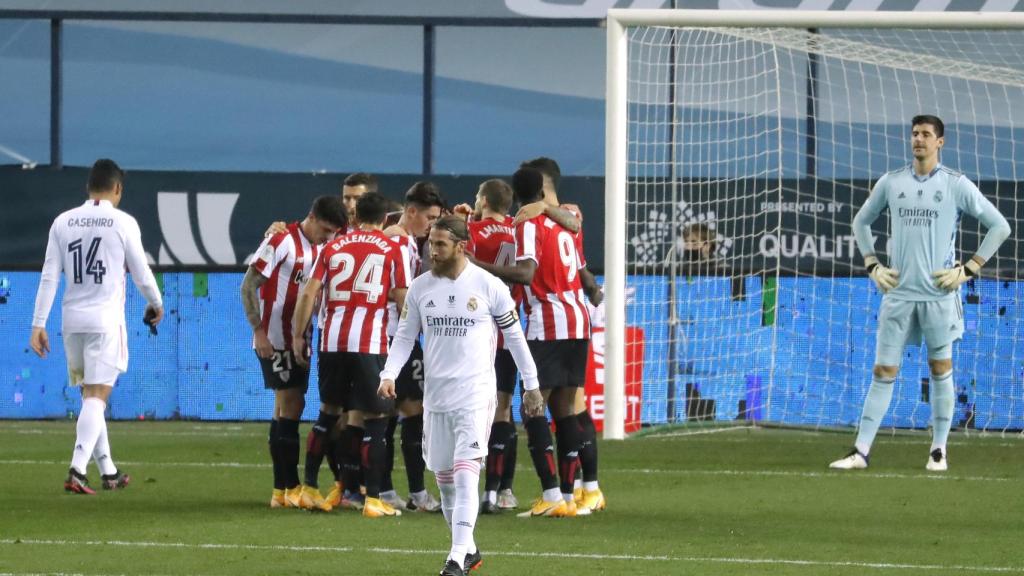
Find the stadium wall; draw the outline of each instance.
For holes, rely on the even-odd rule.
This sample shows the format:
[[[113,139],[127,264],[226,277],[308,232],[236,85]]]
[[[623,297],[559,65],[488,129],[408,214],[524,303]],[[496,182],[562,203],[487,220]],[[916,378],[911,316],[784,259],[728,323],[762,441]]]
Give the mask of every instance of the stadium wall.
[[[776,314],[763,314],[767,301],[761,276],[746,277],[744,298],[730,298],[732,284],[728,278],[694,278],[678,283],[676,300],[687,334],[674,359],[669,358],[667,325],[645,325],[645,319],[664,317],[668,282],[664,276],[633,276],[628,283],[641,293],[627,311],[627,323],[645,327],[642,420],[647,425],[666,422],[667,376],[670,362],[677,362],[677,419],[684,422],[687,414],[685,392],[688,384],[700,391],[701,398],[715,400],[715,420],[765,419],[792,425],[854,426],[870,376],[876,322],[852,322],[866,309],[877,310],[877,296],[866,278],[844,279],[794,277],[778,279]],[[272,411],[273,395],[264,389],[238,293],[242,273],[159,273],[168,313],[156,337],[141,322],[144,300],[129,288],[127,307],[131,367],[119,382],[108,406],[113,419],[264,420]],[[973,426],[992,429],[1023,428],[1024,366],[1010,365],[1011,354],[996,354],[997,348],[1013,345],[1024,332],[1024,282],[978,280],[964,290],[966,339],[957,346],[954,362],[958,369],[957,422],[975,414]],[[0,341],[12,343],[0,362],[0,418],[71,418],[80,405],[77,392],[68,387],[60,331],[60,306],[55,306],[49,325],[53,350],[49,359],[40,360],[27,348],[29,326],[39,276],[38,272],[0,272]],[[909,349],[896,391],[895,409],[886,417],[885,426],[912,427],[927,424],[928,403],[921,398],[921,378],[927,378],[927,366],[915,349]],[[315,364],[304,419],[315,419],[318,403]],[[743,414],[741,402],[750,402],[755,386],[765,404]],[[768,373],[773,329],[776,333],[776,374]],[[729,317],[730,323],[707,319]]]

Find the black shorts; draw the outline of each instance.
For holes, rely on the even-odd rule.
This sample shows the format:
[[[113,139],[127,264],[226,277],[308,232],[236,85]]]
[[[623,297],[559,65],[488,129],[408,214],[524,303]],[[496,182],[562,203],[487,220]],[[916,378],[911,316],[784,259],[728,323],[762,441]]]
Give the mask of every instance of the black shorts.
[[[408,360],[396,379],[396,390],[397,402],[400,403],[405,400],[423,400],[424,373],[423,352],[422,348],[418,340],[414,344]]]
[[[581,387],[585,385],[587,363],[589,352],[589,339],[573,339],[571,340],[529,340],[528,345],[538,370],[538,377],[541,390],[569,387]]]
[[[496,374],[497,390],[511,395],[515,393],[515,389],[517,382],[517,367],[510,351],[505,349],[498,349],[496,353],[494,365]]]
[[[289,350],[275,350],[271,358],[258,358],[263,375],[265,388],[276,390],[300,389],[304,395],[308,389],[309,379],[309,373],[308,368],[303,367],[294,362],[293,353]]]
[[[319,356],[319,388],[321,402],[332,405],[343,407],[347,410],[356,410],[368,413],[387,413],[393,409],[393,402],[379,397],[377,393],[380,381],[379,375],[385,364],[386,356],[379,354],[367,354],[348,352],[321,352]]]

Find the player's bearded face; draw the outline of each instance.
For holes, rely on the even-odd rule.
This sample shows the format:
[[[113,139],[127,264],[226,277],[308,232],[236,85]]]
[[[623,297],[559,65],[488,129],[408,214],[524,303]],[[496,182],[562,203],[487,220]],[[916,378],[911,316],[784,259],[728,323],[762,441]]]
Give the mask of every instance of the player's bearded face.
[[[433,270],[437,273],[444,274],[454,269],[460,256],[463,254],[464,242],[456,242],[452,237],[451,233],[445,230],[432,229],[429,236],[430,252]]]
[[[321,244],[331,239],[337,234],[338,228],[321,220],[314,219],[314,231],[312,241],[316,244]]]

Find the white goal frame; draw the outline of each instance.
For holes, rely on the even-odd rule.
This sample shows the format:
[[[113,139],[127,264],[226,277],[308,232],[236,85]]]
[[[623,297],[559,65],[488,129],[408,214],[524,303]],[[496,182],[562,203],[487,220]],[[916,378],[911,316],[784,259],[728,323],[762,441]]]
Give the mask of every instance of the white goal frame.
[[[625,299],[627,228],[626,218],[612,216],[627,214],[628,110],[627,96],[628,48],[627,28],[641,26],[707,27],[856,28],[983,30],[1024,29],[1024,13],[1001,12],[890,12],[782,10],[752,10],[743,11],[709,10],[612,9],[607,14],[605,205],[605,342],[604,439],[623,439],[625,435]]]

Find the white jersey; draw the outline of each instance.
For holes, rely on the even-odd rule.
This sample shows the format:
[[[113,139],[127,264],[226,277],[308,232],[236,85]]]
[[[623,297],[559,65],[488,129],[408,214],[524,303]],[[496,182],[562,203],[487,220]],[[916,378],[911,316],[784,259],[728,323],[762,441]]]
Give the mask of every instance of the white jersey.
[[[66,282],[62,303],[63,333],[95,333],[116,330],[125,325],[125,275],[130,271],[134,282],[149,304],[155,307],[163,306],[160,293],[143,251],[139,226],[133,217],[117,209],[108,200],[88,200],[85,204],[63,213],[55,219],[51,227],[33,318],[33,327],[45,327],[59,283],[59,275],[63,272]]]
[[[401,252],[401,262],[406,281],[410,282],[421,273],[422,261],[416,238],[410,235],[397,235],[388,237],[399,245]],[[395,335],[399,321],[399,313],[396,305],[393,301],[388,303],[387,309],[388,319],[386,327],[386,334],[389,338]]]
[[[494,360],[497,342],[496,326],[501,328],[528,390],[538,388],[537,372],[515,313],[516,306],[507,286],[499,279],[469,262],[456,280],[426,272],[410,284],[398,329],[384,369],[381,373],[381,379],[395,379],[404,365],[421,330],[424,336],[424,409],[434,412],[483,408],[492,404],[496,395]]]

